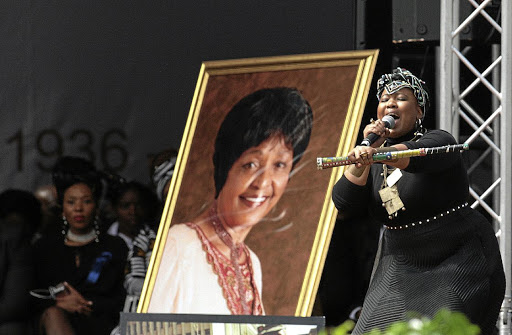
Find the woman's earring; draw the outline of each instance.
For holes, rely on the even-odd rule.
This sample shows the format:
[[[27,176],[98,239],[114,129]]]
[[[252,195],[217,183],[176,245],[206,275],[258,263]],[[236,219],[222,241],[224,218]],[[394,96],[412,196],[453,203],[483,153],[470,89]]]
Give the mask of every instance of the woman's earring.
[[[64,214],[62,217],[63,224],[62,225],[62,230],[61,232],[64,237],[66,236],[68,228],[69,228],[69,226],[66,218]]]
[[[415,135],[423,135],[424,131],[423,125],[422,123],[422,119],[420,118],[418,119],[416,119],[415,126],[416,132],[415,130]]]
[[[99,236],[100,232],[98,220],[98,216],[96,215],[94,223],[94,227],[96,235],[95,240],[95,242],[99,242]]]

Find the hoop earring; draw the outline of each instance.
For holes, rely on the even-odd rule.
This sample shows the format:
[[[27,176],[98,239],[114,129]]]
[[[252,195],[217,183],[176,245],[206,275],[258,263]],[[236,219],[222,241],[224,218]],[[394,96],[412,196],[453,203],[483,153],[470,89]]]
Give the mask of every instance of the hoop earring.
[[[98,215],[96,215],[95,218],[94,223],[94,227],[96,235],[95,240],[96,243],[99,243],[99,239],[100,231],[98,220]]]

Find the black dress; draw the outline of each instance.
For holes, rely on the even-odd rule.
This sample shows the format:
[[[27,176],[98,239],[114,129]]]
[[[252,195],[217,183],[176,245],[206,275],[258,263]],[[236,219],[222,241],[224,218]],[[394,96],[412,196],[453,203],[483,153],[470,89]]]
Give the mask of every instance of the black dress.
[[[496,333],[496,323],[505,290],[505,278],[498,244],[491,225],[480,213],[467,205],[469,191],[467,175],[460,153],[450,153],[411,158],[409,164],[396,184],[404,208],[391,217],[383,206],[379,191],[383,187],[384,169],[383,164],[373,164],[366,186],[354,185],[343,176],[334,187],[332,197],[339,212],[354,213],[368,212],[374,219],[384,226],[380,253],[361,313],[353,334],[360,334],[376,328],[383,330],[391,323],[406,319],[414,313],[431,317],[440,309],[444,308],[465,313],[471,321],[479,326],[483,335]],[[447,132],[435,130],[426,133],[420,140],[401,142],[411,149],[455,144],[454,138]]]
[[[100,238],[99,243],[93,241],[83,246],[66,246],[62,236],[52,236],[40,238],[34,247],[34,254],[36,269],[36,288],[48,288],[64,281],[70,284],[87,299],[93,301],[91,316],[75,315],[69,314],[74,330],[79,334],[108,334],[118,324],[120,312],[122,311],[125,295],[123,284],[126,260],[128,251],[125,243],[121,238],[103,234]],[[33,298],[39,313],[54,304],[55,300],[45,300]]]

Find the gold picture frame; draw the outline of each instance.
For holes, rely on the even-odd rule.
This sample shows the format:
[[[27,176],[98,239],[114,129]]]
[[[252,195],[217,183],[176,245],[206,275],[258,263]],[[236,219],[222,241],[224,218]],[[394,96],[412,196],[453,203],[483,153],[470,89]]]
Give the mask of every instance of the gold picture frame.
[[[174,224],[186,222],[202,211],[208,199],[213,199],[215,194],[212,158],[216,134],[225,115],[238,100],[250,93],[262,88],[277,87],[296,87],[309,103],[313,111],[313,125],[309,145],[290,179],[285,192],[276,207],[287,214],[277,222],[258,224],[252,229],[245,242],[258,255],[261,262],[263,283],[262,298],[266,315],[311,316],[314,302],[337,213],[331,199],[331,191],[334,184],[342,175],[344,169],[317,170],[316,161],[317,156],[340,156],[346,154],[355,144],[379,50],[352,51],[214,61],[209,61],[202,64],[170,187],[137,311],[146,313],[152,297],[155,283],[159,281],[159,269],[166,264],[163,253],[170,227]]]

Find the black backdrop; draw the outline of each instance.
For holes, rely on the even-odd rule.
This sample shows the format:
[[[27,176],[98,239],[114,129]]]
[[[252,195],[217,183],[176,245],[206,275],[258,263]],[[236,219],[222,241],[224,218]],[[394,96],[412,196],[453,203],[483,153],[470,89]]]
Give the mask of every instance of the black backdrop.
[[[1,146],[0,189],[15,187],[30,190],[50,181],[48,171],[60,154],[75,154],[93,159],[98,167],[113,169],[127,178],[145,182],[149,180],[147,164],[149,156],[169,147],[179,146],[202,61],[350,50],[354,49],[355,0],[326,0],[319,3],[306,0],[242,1],[223,0],[209,1],[135,1],[19,0],[5,0],[0,3],[0,135]]]

